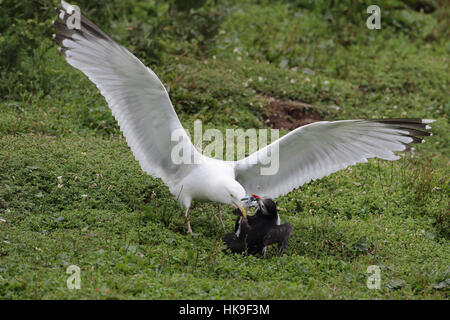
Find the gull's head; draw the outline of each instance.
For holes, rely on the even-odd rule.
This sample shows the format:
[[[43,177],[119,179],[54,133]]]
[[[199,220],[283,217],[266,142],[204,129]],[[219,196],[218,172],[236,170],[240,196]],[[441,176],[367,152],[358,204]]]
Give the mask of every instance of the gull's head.
[[[245,206],[241,199],[245,197],[245,190],[236,180],[232,179],[226,179],[222,181],[221,189],[222,189],[218,197],[222,198],[218,201],[230,204],[240,209],[244,217],[247,218],[247,215]]]
[[[277,209],[276,204],[272,199],[268,198],[263,198],[257,195],[253,194],[252,193],[252,197],[256,199],[257,203],[257,205],[263,215],[269,216],[273,216],[277,215]]]

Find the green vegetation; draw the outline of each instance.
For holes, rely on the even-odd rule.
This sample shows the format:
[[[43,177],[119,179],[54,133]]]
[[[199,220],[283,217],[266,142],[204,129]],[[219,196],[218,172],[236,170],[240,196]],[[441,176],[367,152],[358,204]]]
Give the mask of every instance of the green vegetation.
[[[382,11],[382,30],[367,30],[366,25],[368,0],[331,1],[294,0],[290,1],[197,1],[163,3],[159,1],[77,1],[83,13],[149,65],[166,85],[182,124],[192,131],[194,119],[202,119],[204,128],[263,128],[269,98],[308,103],[326,120],[361,118],[402,117],[434,118],[432,137],[397,162],[375,160],[342,171],[302,187],[277,200],[283,218],[295,227],[285,255],[278,259],[275,248],[270,249],[267,259],[225,253],[220,239],[231,230],[234,220],[229,207],[222,206],[227,230],[223,230],[215,216],[217,205],[202,202],[190,209],[194,236],[187,235],[182,211],[161,181],[142,173],[99,91],[85,76],[64,62],[51,39],[56,1],[0,1],[0,299],[84,299],[88,298],[151,299],[201,298],[294,299],[360,298],[403,299],[448,299],[450,290],[450,211],[449,200],[450,128],[449,71],[450,41],[448,25],[450,12],[448,1],[378,1]],[[81,290],[68,291],[66,268],[73,263],[81,268]],[[368,265],[381,267],[381,290],[369,290],[366,285]]]

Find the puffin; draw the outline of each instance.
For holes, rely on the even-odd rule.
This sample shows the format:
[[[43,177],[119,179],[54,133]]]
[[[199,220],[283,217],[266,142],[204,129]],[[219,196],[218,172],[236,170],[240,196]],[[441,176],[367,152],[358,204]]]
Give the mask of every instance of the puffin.
[[[256,210],[253,216],[249,215],[245,216],[240,209],[236,209],[232,212],[237,216],[234,232],[226,234],[223,239],[228,249],[233,253],[241,253],[246,252],[252,255],[261,255],[266,256],[267,246],[276,243],[278,244],[278,256],[282,256],[286,247],[293,228],[289,223],[280,224],[280,218],[277,209],[276,203],[270,198],[264,198],[253,194],[248,200],[249,203],[256,202]]]

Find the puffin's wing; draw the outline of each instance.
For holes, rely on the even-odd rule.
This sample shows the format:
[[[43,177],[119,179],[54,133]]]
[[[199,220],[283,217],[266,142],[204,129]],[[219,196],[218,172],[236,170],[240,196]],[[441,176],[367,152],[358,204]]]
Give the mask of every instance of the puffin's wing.
[[[224,236],[223,240],[229,250],[233,253],[242,253],[245,249],[245,242],[238,238],[238,236],[234,233],[229,233]]]
[[[223,240],[229,249],[234,253],[240,253],[248,249],[247,246],[247,238],[249,233],[252,229],[247,220],[238,218],[241,221],[237,222],[238,224],[238,228],[239,232],[233,233],[226,234]]]
[[[381,120],[346,120],[329,122],[327,121],[317,122],[297,128],[271,144],[252,154],[248,157],[233,163],[235,171],[236,180],[240,182],[245,189],[247,194],[261,194],[273,198],[285,194],[309,181],[323,177],[354,164],[367,161],[367,159],[375,157],[388,160],[396,160],[400,158],[394,152],[396,151],[406,151],[410,149],[409,143],[423,142],[421,138],[432,134],[423,130],[431,128],[427,125],[435,120],[417,119],[383,119]]]
[[[272,244],[277,243],[279,247],[279,256],[282,256],[284,252],[286,246],[287,246],[289,238],[293,230],[293,228],[289,223],[285,223],[285,224],[273,226],[264,238],[263,242],[265,246],[271,245]]]
[[[171,152],[174,145],[184,144],[188,151],[196,152],[181,124],[172,105],[166,90],[154,72],[146,66],[124,47],[119,45],[115,41],[88,19],[81,15],[80,28],[69,29],[67,21],[73,13],[69,4],[62,1],[62,9],[56,9],[61,22],[53,22],[58,34],[52,35],[60,46],[59,50],[69,64],[83,72],[98,88],[106,100],[126,139],[136,159],[140,164],[143,170],[155,177],[160,177],[170,187],[175,179],[181,178],[186,167],[171,160]],[[173,132],[176,137],[176,142],[171,139]]]

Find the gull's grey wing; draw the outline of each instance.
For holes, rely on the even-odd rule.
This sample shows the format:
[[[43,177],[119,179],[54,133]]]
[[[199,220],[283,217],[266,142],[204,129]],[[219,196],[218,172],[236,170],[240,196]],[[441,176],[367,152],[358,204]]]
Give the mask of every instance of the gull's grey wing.
[[[247,194],[264,194],[272,199],[285,194],[309,181],[318,179],[357,163],[367,162],[367,159],[375,157],[388,160],[396,160],[400,157],[393,152],[410,150],[409,144],[423,141],[420,137],[432,135],[425,129],[430,129],[429,123],[434,120],[420,119],[381,119],[379,120],[346,120],[329,122],[327,121],[317,122],[297,128],[271,144],[243,159],[233,163],[236,179],[244,188]],[[265,162],[269,153],[272,160],[271,165],[277,165],[278,171],[262,173],[268,169],[269,165]]]
[[[172,147],[180,141],[187,146],[187,150],[196,151],[180,122],[173,107],[166,90],[157,75],[124,47],[118,44],[97,26],[81,14],[80,29],[69,29],[66,22],[69,17],[68,11],[72,5],[62,1],[62,9],[56,9],[61,22],[53,22],[57,32],[53,37],[60,47],[59,49],[69,64],[83,72],[98,88],[106,100],[126,139],[136,159],[144,171],[155,177],[161,178],[170,188],[185,175],[188,169],[186,165],[179,164],[172,162],[171,153]],[[171,136],[173,132],[177,132],[178,141],[172,141]]]

